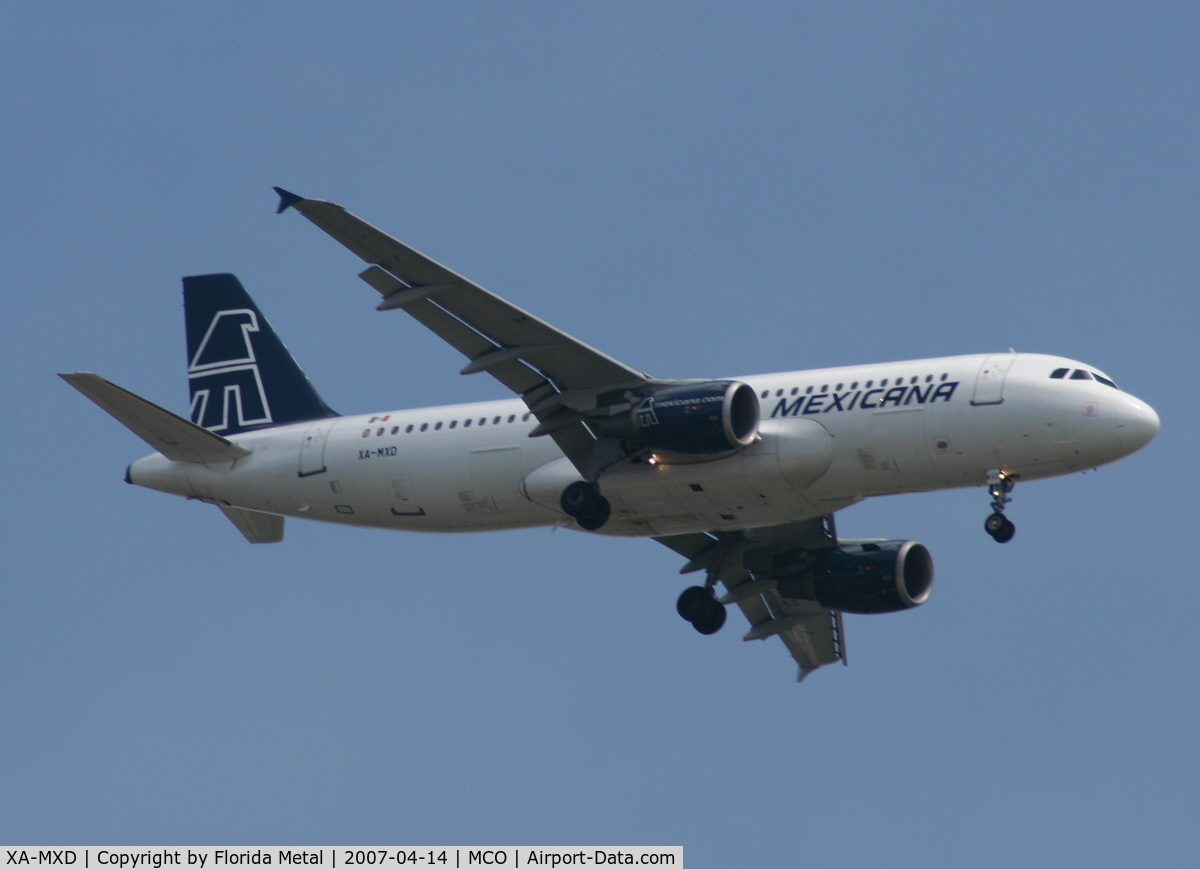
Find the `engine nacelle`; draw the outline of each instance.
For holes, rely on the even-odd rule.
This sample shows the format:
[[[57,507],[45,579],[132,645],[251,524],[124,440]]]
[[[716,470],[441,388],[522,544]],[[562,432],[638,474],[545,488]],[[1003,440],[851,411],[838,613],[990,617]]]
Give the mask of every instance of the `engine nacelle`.
[[[876,613],[893,612],[911,608],[924,603],[931,594],[934,573],[931,555],[922,544],[912,541],[871,541],[860,543],[844,544],[829,552],[814,568],[812,578],[814,596],[818,603],[831,609],[854,613]]]
[[[627,417],[612,421],[601,429],[607,434],[634,440],[646,447],[680,455],[719,455],[739,450],[753,443],[758,432],[759,404],[755,391],[747,384],[735,381],[708,381],[660,388],[640,399]]]

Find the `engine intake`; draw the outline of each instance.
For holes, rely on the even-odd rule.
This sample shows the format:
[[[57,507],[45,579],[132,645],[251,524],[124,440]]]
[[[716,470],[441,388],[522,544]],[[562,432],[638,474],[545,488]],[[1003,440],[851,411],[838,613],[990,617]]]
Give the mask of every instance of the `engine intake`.
[[[755,391],[747,384],[736,381],[708,381],[661,388],[643,397],[632,409],[629,416],[606,427],[605,433],[637,441],[646,447],[684,455],[716,455],[738,450],[752,443],[757,435],[759,419],[759,403]]]
[[[836,610],[863,614],[893,612],[915,607],[925,602],[931,594],[934,573],[932,559],[926,547],[914,541],[871,541],[862,543],[844,544],[829,552],[814,569],[812,576],[814,598],[823,606]]]

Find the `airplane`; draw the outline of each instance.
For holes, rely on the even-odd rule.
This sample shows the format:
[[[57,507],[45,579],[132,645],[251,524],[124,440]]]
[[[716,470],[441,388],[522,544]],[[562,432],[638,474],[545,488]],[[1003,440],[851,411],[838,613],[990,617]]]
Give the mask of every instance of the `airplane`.
[[[1145,446],[1160,428],[1157,413],[1092,365],[1053,355],[1000,352],[714,379],[659,379],[612,359],[460,276],[335,204],[279,189],[278,213],[297,211],[368,264],[359,277],[381,295],[378,311],[402,310],[467,357],[461,374],[488,373],[517,396],[511,399],[343,416],[328,408],[235,276],[221,273],[183,278],[191,418],[181,417],[87,371],[59,375],[157,451],[127,467],[125,482],[216,505],[250,543],[279,542],[286,517],[408,531],[461,532],[551,526],[613,536],[649,537],[687,559],[680,573],[704,572],[705,581],[682,590],[676,611],[702,635],[718,632],[735,604],[750,622],[746,641],[778,636],[799,666],[798,681],[822,665],[846,661],[843,615],[898,612],[927,602],[933,587],[933,563],[928,549],[916,541],[839,538],[833,515],[867,497],[986,485],[991,503],[984,530],[1000,544],[1012,539],[1016,528],[1006,514],[1015,483],[1078,472],[1117,460]]]

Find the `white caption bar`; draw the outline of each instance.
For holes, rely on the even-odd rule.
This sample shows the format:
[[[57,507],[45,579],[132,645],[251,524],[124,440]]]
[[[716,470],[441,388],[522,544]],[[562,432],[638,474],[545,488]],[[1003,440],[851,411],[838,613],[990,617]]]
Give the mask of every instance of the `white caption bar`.
[[[3,857],[0,869],[59,867],[74,869],[166,869],[170,867],[189,867],[193,869],[254,869],[265,866],[315,866],[330,869],[354,869],[410,867],[432,867],[436,869],[461,869],[465,867],[514,867],[645,866],[683,867],[682,846],[399,846],[378,847],[346,846],[301,847],[297,846],[188,847],[102,846],[60,847],[0,846]]]

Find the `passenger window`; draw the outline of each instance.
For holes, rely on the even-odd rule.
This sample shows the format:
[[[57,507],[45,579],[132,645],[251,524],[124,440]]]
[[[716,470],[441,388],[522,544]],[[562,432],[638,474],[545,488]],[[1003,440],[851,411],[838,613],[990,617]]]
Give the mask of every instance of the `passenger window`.
[[[479,425],[484,425],[486,422],[486,418],[480,418],[478,422]]]
[[[940,378],[940,381],[946,381],[948,376],[946,373],[943,373]]]
[[[376,432],[376,436],[382,436],[385,430],[385,428],[384,427],[380,427]]]
[[[508,418],[507,422],[511,424],[515,421],[515,415],[510,415]]]
[[[441,429],[443,424],[440,420],[434,425],[434,430],[436,431]]]
[[[1050,375],[1050,379],[1062,379],[1065,377],[1069,370],[1068,368],[1058,368],[1053,371]]]
[[[394,435],[398,433],[399,431],[399,426],[394,426],[391,430],[390,434]]]
[[[925,381],[927,383],[931,382],[933,378],[932,374],[926,376]]]
[[[769,396],[769,390],[763,390],[760,397],[764,399],[768,398]]]
[[[851,383],[850,387],[851,391],[858,388],[858,381]]]
[[[886,387],[888,383],[888,379],[884,379],[880,381],[881,388],[882,387]]]
[[[405,433],[407,434],[412,432],[414,427],[411,423],[406,428]]]
[[[500,416],[496,416],[493,420],[493,425],[499,424],[501,422],[501,418]]]
[[[455,428],[457,424],[456,420],[450,422],[449,427],[451,429]]]
[[[872,387],[874,382],[873,380],[868,380],[865,384],[865,388],[869,388],[868,389]]]
[[[523,422],[528,421],[529,417],[530,418],[531,414],[527,413],[522,416],[522,420]]]
[[[794,387],[790,390],[790,394],[794,396],[799,392],[798,387]]]
[[[362,434],[362,437],[366,438],[367,437],[368,437],[370,433],[370,429],[365,429]]]
[[[425,432],[426,431],[428,427],[428,423],[422,423],[420,426],[420,430],[421,432]]]
[[[468,427],[472,424],[472,420],[467,418],[464,422],[464,428]]]
[[[828,390],[828,385],[822,385],[822,386],[820,390],[821,393],[826,393]]]
[[[917,376],[913,376],[910,380],[910,386],[911,384],[915,384],[917,383],[919,378]]]
[[[840,383],[836,385],[835,391],[840,391],[843,389],[843,385],[844,384]]]
[[[813,385],[812,387],[811,385],[806,388],[805,393],[806,394],[811,394],[813,390]]]
[[[1092,378],[1088,372],[1083,370],[1074,370],[1069,379],[1076,380],[1091,380]]]

